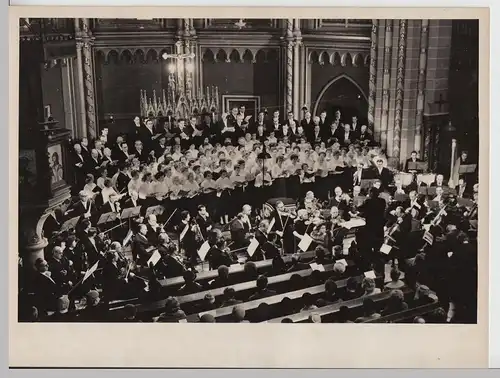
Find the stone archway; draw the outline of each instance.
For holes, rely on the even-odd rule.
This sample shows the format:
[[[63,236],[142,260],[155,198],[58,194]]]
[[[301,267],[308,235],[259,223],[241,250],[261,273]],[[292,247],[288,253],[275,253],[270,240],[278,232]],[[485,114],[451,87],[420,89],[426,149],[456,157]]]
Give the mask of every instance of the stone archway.
[[[348,123],[353,115],[357,115],[361,124],[366,124],[368,111],[368,98],[366,93],[356,81],[346,74],[341,74],[329,81],[322,89],[318,96],[313,109],[313,114],[318,115],[323,110],[327,110],[328,117],[333,117],[335,110],[340,109],[343,121]]]

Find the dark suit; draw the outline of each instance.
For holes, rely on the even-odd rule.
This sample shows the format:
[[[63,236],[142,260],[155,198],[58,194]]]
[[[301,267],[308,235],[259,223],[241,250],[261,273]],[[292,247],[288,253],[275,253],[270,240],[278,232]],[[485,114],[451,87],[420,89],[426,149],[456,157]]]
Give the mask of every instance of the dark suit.
[[[122,172],[120,172],[117,177],[115,186],[119,193],[123,193],[126,189],[128,186],[129,181],[130,183],[131,178],[126,174]]]
[[[167,278],[178,277],[183,275],[186,270],[184,266],[180,260],[168,254],[163,254],[162,259],[156,264],[155,268],[159,275]],[[161,245],[158,249],[161,254],[162,247]]]
[[[85,170],[86,175],[87,174],[91,174],[95,177],[93,178],[99,177],[99,171],[101,162],[99,159],[95,159],[91,157],[87,160]]]
[[[147,251],[147,248],[149,248],[150,244],[146,236],[139,233],[137,233],[134,237],[132,244],[132,251],[133,259],[140,265],[145,266],[152,253]]]
[[[367,132],[363,133],[359,133],[357,136],[357,139],[361,142],[369,141],[368,142],[368,144],[371,144],[373,141],[373,139],[371,135]]]
[[[316,143],[317,144],[321,143],[323,135],[321,132],[321,131],[316,132],[313,130],[309,135],[308,141],[313,147]]]
[[[60,285],[52,278],[50,278],[41,273],[36,272],[34,276],[33,283],[33,289],[35,293],[35,300],[39,311],[44,312],[50,310],[54,310],[56,306],[56,302],[60,295],[64,294]]]
[[[206,259],[209,263],[210,270],[218,269],[220,266],[224,265],[229,267],[231,265],[235,262],[229,253],[226,252],[215,246],[212,246],[207,254]]]
[[[416,159],[414,160],[411,158],[410,158],[406,160],[404,167],[404,171],[408,172],[408,164],[411,162],[421,162],[421,160],[420,159]]]
[[[458,199],[459,198],[471,198],[473,197],[472,192],[473,187],[465,183],[465,188],[463,188],[463,193],[461,193],[460,189],[461,189],[459,185],[458,185],[455,187]]]
[[[374,177],[375,179],[379,179],[381,182],[381,189],[385,191],[392,182],[393,178],[392,174],[388,169],[384,167],[379,171],[379,169],[375,167],[374,170]]]
[[[340,134],[343,133],[343,128],[339,127],[333,128],[330,127],[330,128],[324,131],[324,138],[328,143],[329,144],[333,144],[335,139],[340,140]]]
[[[386,222],[385,217],[386,201],[381,198],[368,198],[358,209],[366,221],[366,225],[363,230],[363,234],[366,238],[360,238],[370,249],[373,248],[378,251],[383,242],[384,234],[384,227]]]
[[[134,148],[131,153],[132,154],[142,163],[146,163],[147,161],[148,155],[144,148],[139,152],[138,150]]]

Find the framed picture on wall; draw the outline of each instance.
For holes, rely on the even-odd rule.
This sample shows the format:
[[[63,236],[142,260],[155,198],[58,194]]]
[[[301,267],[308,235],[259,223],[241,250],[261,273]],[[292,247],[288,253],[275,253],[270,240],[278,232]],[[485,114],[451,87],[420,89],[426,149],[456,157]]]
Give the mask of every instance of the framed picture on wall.
[[[50,179],[51,187],[55,188],[64,183],[64,173],[62,145],[60,143],[58,144],[51,145],[47,147],[49,161]]]
[[[251,115],[252,116],[251,120],[256,120],[258,112],[260,109],[260,96],[242,95],[222,95],[223,108],[223,112],[230,114],[232,108],[239,108],[244,105],[245,109],[245,116]]]

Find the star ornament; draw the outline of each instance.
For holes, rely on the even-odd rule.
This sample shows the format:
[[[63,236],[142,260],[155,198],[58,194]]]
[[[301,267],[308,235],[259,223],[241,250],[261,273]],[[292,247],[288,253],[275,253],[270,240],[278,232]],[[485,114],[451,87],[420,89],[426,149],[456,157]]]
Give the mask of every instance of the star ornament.
[[[243,19],[239,19],[239,21],[235,23],[235,27],[236,26],[240,29],[244,28],[246,26],[246,22],[243,21]]]

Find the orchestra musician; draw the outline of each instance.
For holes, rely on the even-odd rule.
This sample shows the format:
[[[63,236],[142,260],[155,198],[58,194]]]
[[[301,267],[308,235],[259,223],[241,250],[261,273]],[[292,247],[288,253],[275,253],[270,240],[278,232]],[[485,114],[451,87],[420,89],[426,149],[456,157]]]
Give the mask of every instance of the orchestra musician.
[[[219,267],[224,266],[228,267],[237,262],[237,259],[231,254],[229,249],[227,246],[227,241],[222,237],[218,237],[211,246],[206,256],[206,260],[209,262],[209,266],[211,270],[219,269]]]
[[[147,231],[146,235],[148,242],[150,245],[154,245],[158,244],[158,238],[160,234],[164,232],[164,230],[162,226],[157,222],[157,218],[155,214],[149,214],[147,218],[147,224],[146,222]]]
[[[343,192],[341,187],[337,186],[334,190],[334,197],[331,198],[329,202],[329,207],[337,207],[342,218],[346,220],[350,220],[349,209],[349,202],[348,198]]]
[[[199,206],[198,204],[198,211],[196,217],[196,221],[200,229],[204,239],[207,239],[209,232],[212,230],[213,226],[213,222],[207,210],[205,205],[200,204]]]
[[[180,215],[181,220],[177,228],[177,230],[179,237],[179,242],[180,248],[184,250],[186,258],[190,261],[191,266],[195,266],[198,260],[197,249],[199,242],[196,235],[197,229],[196,225],[191,221],[191,215],[187,210],[183,210]]]
[[[156,264],[155,269],[157,275],[164,278],[168,278],[182,276],[187,269],[182,260],[177,247],[175,243],[171,242],[166,234],[161,234],[159,238],[159,242],[158,251],[160,253],[161,257],[160,261]]]
[[[472,187],[468,186],[466,181],[463,177],[458,180],[458,184],[456,187],[457,197],[460,198],[471,198],[472,196]]]
[[[412,151],[409,158],[406,160],[404,168],[404,171],[411,173],[415,171],[410,171],[408,167],[409,163],[413,163],[422,162],[421,160],[417,158],[418,155],[416,151]]]
[[[153,251],[148,248],[151,246],[147,236],[148,234],[148,226],[144,224],[139,224],[138,231],[135,235],[132,242],[132,253],[133,259],[138,265],[143,266],[147,266],[147,262],[151,256]]]
[[[270,236],[268,232],[269,222],[266,218],[260,221],[257,231],[256,230],[255,237],[259,243],[259,246],[252,256],[250,258],[251,261],[258,261],[267,259],[271,259],[279,255],[279,251],[276,245],[270,241]]]
[[[382,191],[387,190],[390,184],[392,183],[393,179],[392,174],[389,170],[388,168],[384,167],[384,163],[383,159],[377,157],[376,161],[375,174],[375,178],[379,179],[381,182],[381,189]]]
[[[437,174],[439,175],[436,175],[435,181],[431,183],[431,187],[446,187],[449,186],[445,183],[444,182],[444,176],[441,174]]]

